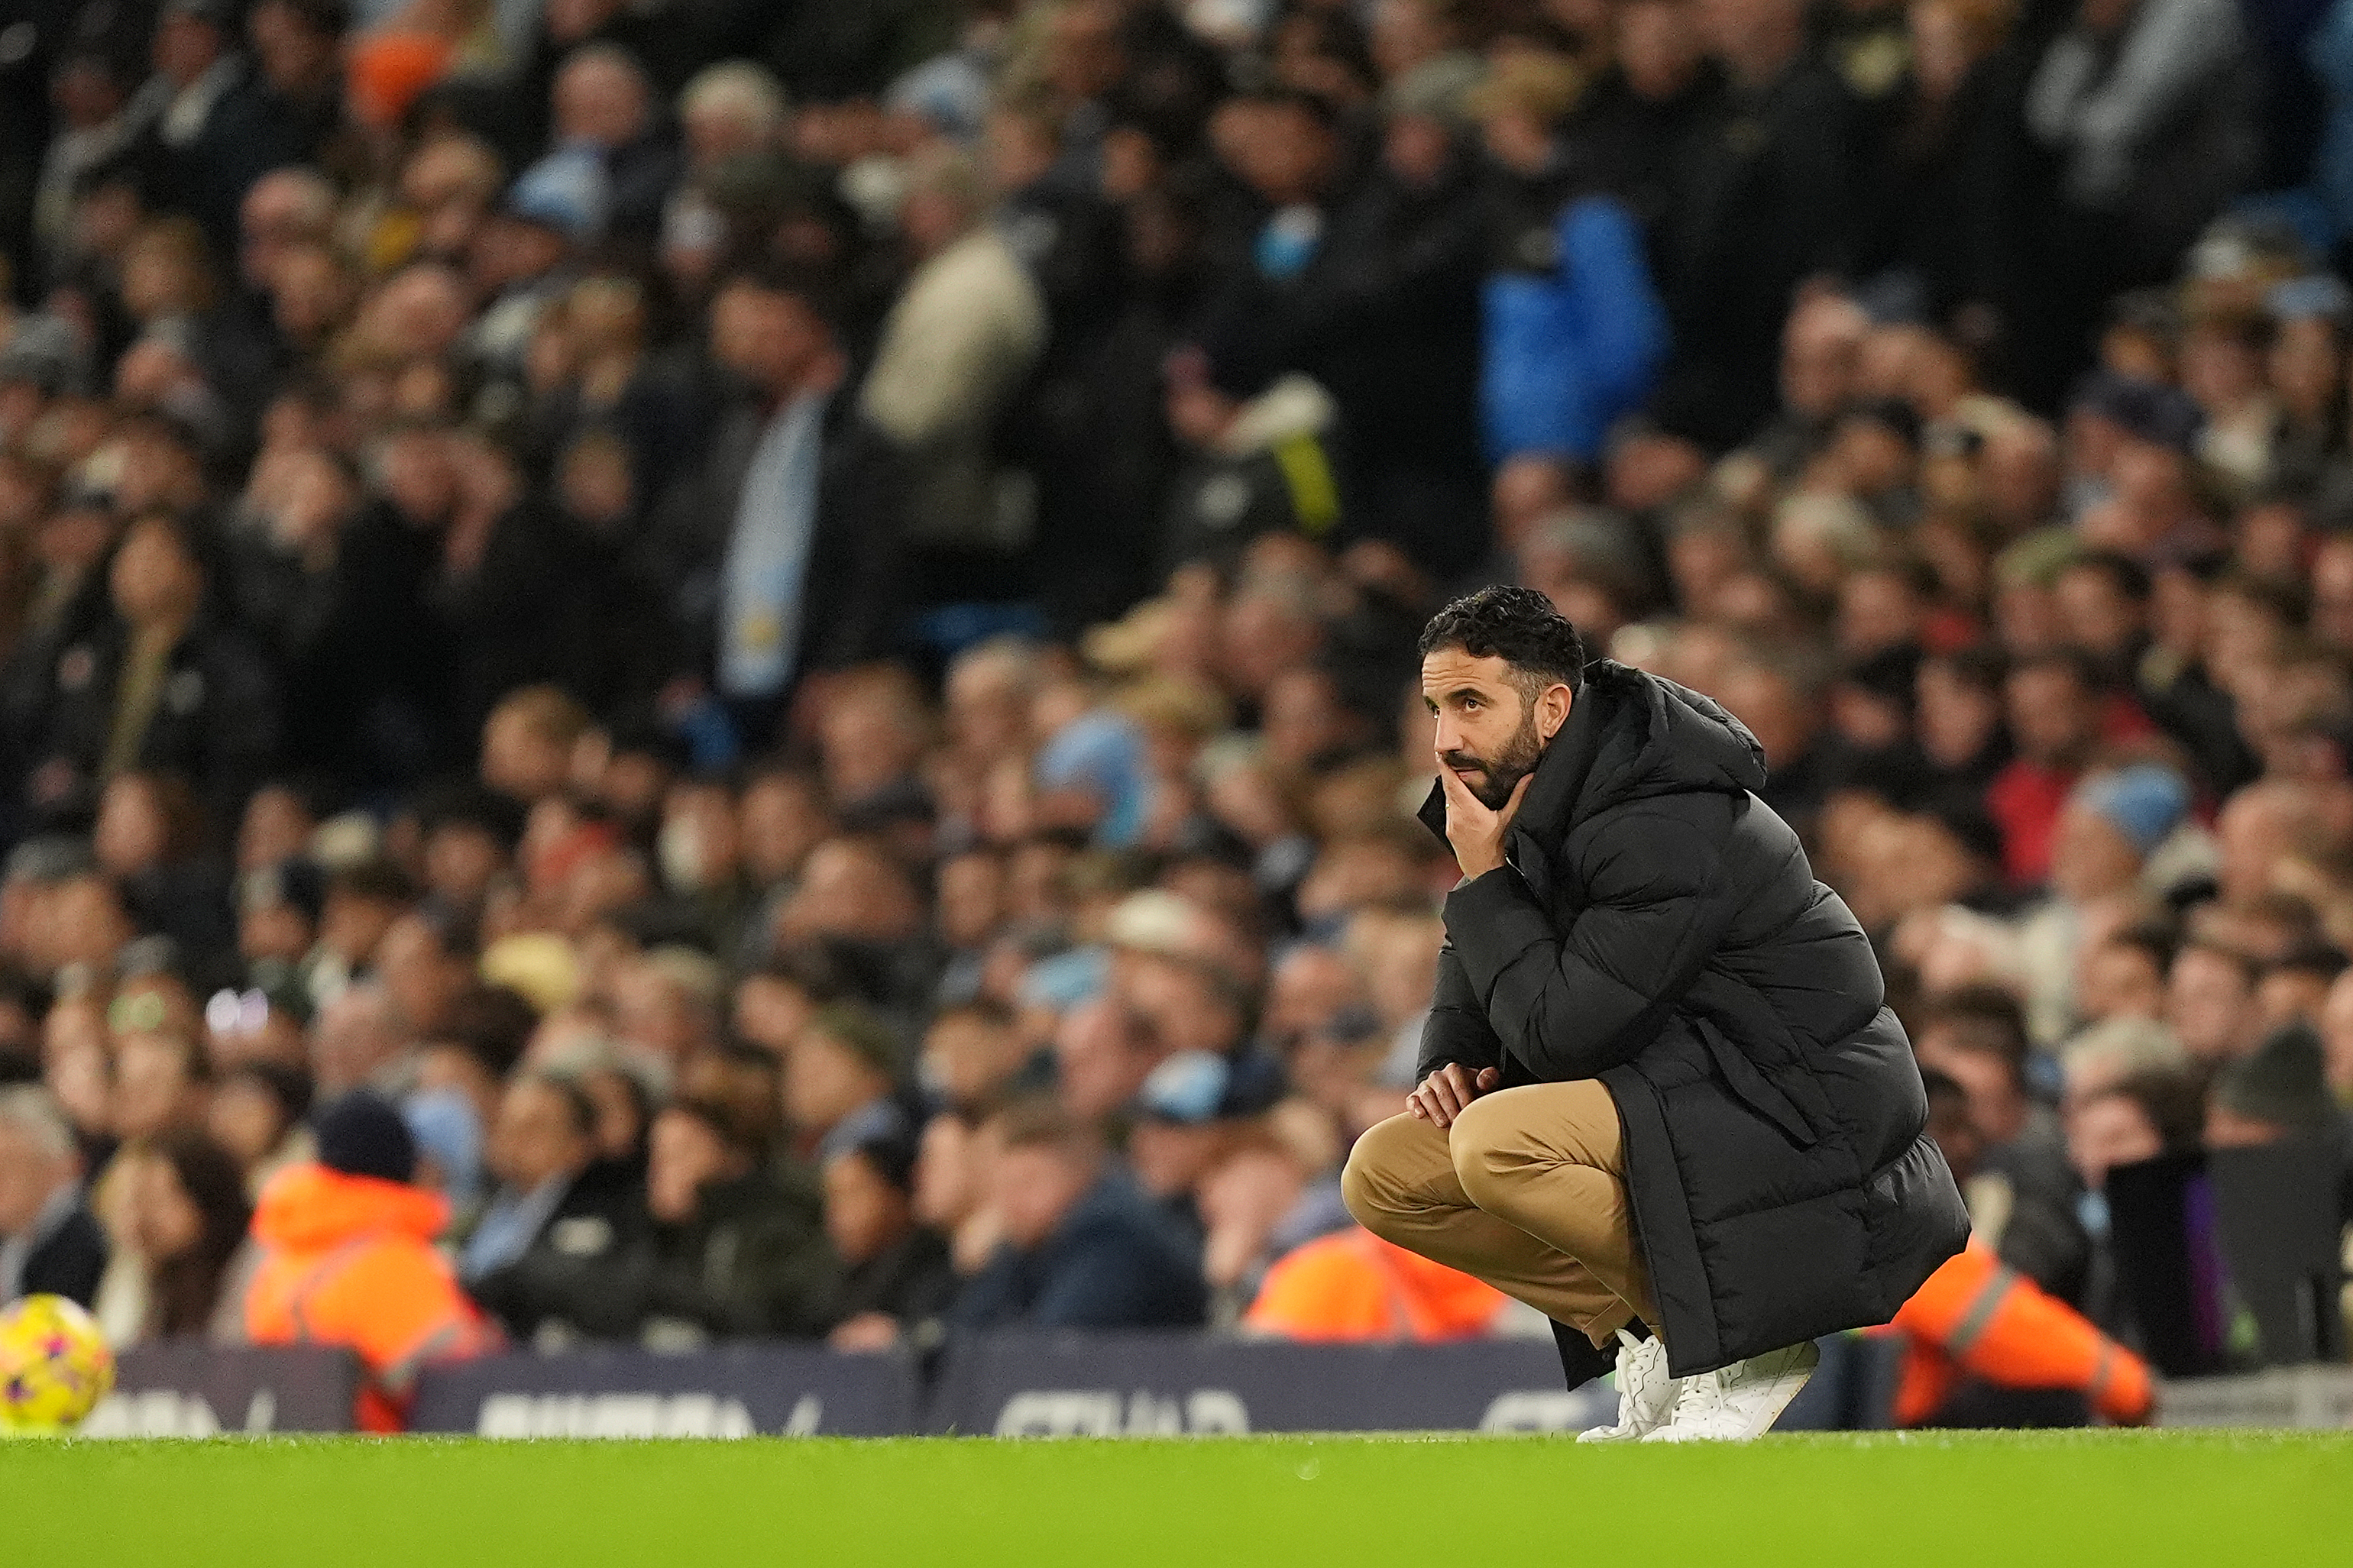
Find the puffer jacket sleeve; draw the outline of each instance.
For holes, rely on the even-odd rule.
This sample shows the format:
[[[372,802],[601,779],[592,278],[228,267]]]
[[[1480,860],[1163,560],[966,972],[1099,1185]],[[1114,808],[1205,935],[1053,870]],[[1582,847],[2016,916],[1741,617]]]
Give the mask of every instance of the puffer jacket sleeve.
[[[1577,862],[1586,900],[1562,933],[1511,868],[1487,873],[1457,888],[1446,900],[1445,921],[1452,950],[1506,1058],[1540,1082],[1591,1079],[1629,1060],[1652,1038],[1728,931],[1738,910],[1720,883],[1719,871],[1738,806],[1729,795],[1693,794],[1664,796],[1610,813],[1596,822]]]
[[[1417,1085],[1445,1065],[1458,1064],[1472,1069],[1502,1066],[1501,1045],[1451,942],[1442,947],[1438,960],[1437,979],[1430,1011],[1424,1025],[1414,1077]]]

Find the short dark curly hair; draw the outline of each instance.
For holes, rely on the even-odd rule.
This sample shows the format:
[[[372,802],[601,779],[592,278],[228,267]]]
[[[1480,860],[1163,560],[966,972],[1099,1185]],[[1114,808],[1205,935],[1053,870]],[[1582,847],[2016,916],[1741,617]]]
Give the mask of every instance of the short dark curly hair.
[[[1559,612],[1547,596],[1535,588],[1493,584],[1451,602],[1429,621],[1419,639],[1418,651],[1423,658],[1441,648],[1458,648],[1473,658],[1501,657],[1518,678],[1566,684],[1573,693],[1582,690],[1586,656],[1584,641],[1574,624]]]

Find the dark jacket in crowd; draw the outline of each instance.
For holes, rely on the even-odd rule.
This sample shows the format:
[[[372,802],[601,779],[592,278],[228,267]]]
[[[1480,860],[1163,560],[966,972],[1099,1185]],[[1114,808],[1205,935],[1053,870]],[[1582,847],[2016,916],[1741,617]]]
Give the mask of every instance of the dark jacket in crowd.
[[[2002,1261],[2058,1299],[2078,1306],[2084,1301],[2093,1262],[2093,1244],[2079,1217],[2077,1204],[2083,1189],[2069,1162],[2063,1134],[2053,1113],[2039,1106],[2021,1136],[1986,1151],[1972,1179],[1996,1178],[2008,1189],[2010,1203],[2000,1234],[1988,1237]]]
[[[450,650],[427,613],[427,591],[438,555],[437,536],[377,501],[345,524],[332,564],[315,571],[254,531],[233,541],[233,589],[240,621],[262,638],[282,676],[286,761],[368,787],[412,784],[447,763],[439,753],[439,728],[452,679]]]
[[[1008,1244],[964,1287],[951,1317],[958,1328],[976,1330],[1019,1327],[1098,1329],[1196,1327],[1204,1321],[1208,1300],[1198,1261],[1174,1227],[1124,1173],[1108,1171],[1039,1247],[1025,1252]]]
[[[1723,89],[1720,74],[1712,64],[1702,64],[1680,90],[1662,100],[1638,95],[1617,67],[1607,68],[1580,103],[1569,131],[1588,162],[1596,187],[1612,194],[1630,210],[1655,244],[1675,198],[1682,148]]]
[[[1760,747],[1714,701],[1648,675],[1605,660],[1593,666],[1565,727],[1545,753],[1507,837],[1510,866],[1460,885],[1445,903],[1448,937],[1417,1078],[1448,1062],[1502,1068],[1504,1086],[1599,1079],[1616,1100],[1624,1130],[1627,1184],[1675,1375],[1690,1374],[1830,1332],[1885,1321],[1968,1236],[1968,1217],[1941,1154],[1924,1134],[1927,1107],[1919,1075],[1865,935],[1837,896],[1815,880],[1795,834],[1755,795],[1766,779]],[[1434,791],[1423,820],[1442,835],[1444,798]]]
[[[1874,231],[1861,247],[1870,267],[1900,268],[1918,280],[1930,319],[1943,321],[1965,305],[1990,306],[2013,324],[2017,321],[2029,244],[2035,225],[2028,146],[2021,125],[2028,64],[2012,47],[1996,49],[1976,62],[1947,101],[1932,101],[1910,86],[1896,99],[1876,170],[1868,226]]]
[[[918,1227],[876,1257],[843,1270],[832,1316],[837,1322],[868,1313],[882,1313],[906,1326],[941,1319],[954,1302],[958,1284],[946,1244],[934,1232]]]
[[[248,798],[277,762],[280,735],[276,690],[264,658],[240,629],[201,617],[173,649],[153,711],[131,762],[140,769],[179,774],[190,782],[216,836],[234,831]],[[95,806],[116,710],[119,684],[131,652],[132,636],[125,624],[111,616],[89,637],[64,648],[50,670],[51,686],[38,740],[27,752],[37,816],[53,822],[69,822]]]
[[[1461,521],[1484,500],[1475,416],[1480,361],[1479,290],[1483,256],[1482,215],[1467,158],[1459,157],[1430,184],[1417,184],[1379,163],[1339,202],[1310,276],[1313,288],[1301,333],[1300,362],[1336,400],[1349,470],[1350,534],[1391,540],[1419,562],[1452,567],[1477,541]]]
[[[224,57],[227,82],[213,100],[195,135],[175,147],[163,140],[160,123],[151,124],[132,148],[148,203],[153,207],[185,211],[203,227],[215,257],[235,257],[238,241],[238,208],[247,191],[264,173],[303,156],[295,127],[272,120],[272,105],[251,62],[240,54]]]
[[[656,1234],[643,1308],[644,1322],[684,1325],[714,1337],[816,1337],[830,1326],[829,1310],[838,1298],[837,1266],[823,1235],[820,1201],[813,1184],[797,1174],[786,1178],[759,1168],[744,1176],[702,1189],[695,1218],[683,1226],[660,1228]]]
[[[905,526],[906,484],[903,461],[890,441],[857,416],[850,388],[836,393],[827,412],[814,537],[804,583],[798,651],[793,674],[843,668],[892,654],[896,647]],[[715,662],[727,552],[742,489],[772,411],[746,397],[722,413],[696,468],[672,488],[645,542],[645,567],[669,601],[681,658],[692,672],[707,672]]]
[[[1658,270],[1676,350],[1659,395],[1683,424],[1725,446],[1742,440],[1775,406],[1781,330],[1796,288],[1811,276],[1843,268],[1857,213],[1852,163],[1854,104],[1837,75],[1807,55],[1761,92],[1730,85],[1697,120],[1680,163],[1682,182],[1672,221],[1660,235]]]
[[[662,677],[651,668],[668,650],[667,630],[628,591],[620,553],[583,534],[568,517],[536,499],[524,499],[495,521],[480,561],[462,575],[441,573],[431,584],[428,599],[452,663],[448,729],[457,735],[476,736],[499,699],[518,688],[543,682],[557,683],[598,711],[617,711],[626,698],[649,692]]]
[[[575,1178],[521,1257],[470,1283],[470,1294],[519,1342],[526,1343],[551,1322],[589,1337],[617,1337],[635,1327],[617,1307],[615,1287],[618,1263],[641,1247],[646,1231],[642,1192],[634,1171],[620,1162],[600,1162],[588,1166]]]
[[[77,1205],[26,1256],[19,1279],[21,1295],[49,1294],[63,1296],[86,1308],[92,1305],[108,1260],[109,1248],[104,1232],[86,1206]]]

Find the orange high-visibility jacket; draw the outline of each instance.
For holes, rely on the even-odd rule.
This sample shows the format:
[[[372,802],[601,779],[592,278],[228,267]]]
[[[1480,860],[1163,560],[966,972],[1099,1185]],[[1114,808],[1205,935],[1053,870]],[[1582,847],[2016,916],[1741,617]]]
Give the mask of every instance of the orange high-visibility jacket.
[[[2155,1397],[2149,1371],[2139,1357],[2100,1332],[2086,1318],[2000,1262],[1991,1248],[1973,1238],[1965,1250],[1942,1265],[1895,1316],[1892,1326],[1906,1337],[1907,1347],[1894,1414],[1897,1425],[1914,1426],[1928,1418],[1948,1395],[1964,1373],[2008,1387],[2079,1389],[2104,1418],[2132,1425],[2147,1421]]]
[[[1507,1298],[1482,1281],[1391,1244],[1360,1229],[1353,1228],[1304,1245],[1280,1259],[1271,1269],[1243,1321],[1246,1328],[1271,1337],[1310,1342],[1428,1342],[1476,1336],[1491,1330]]]
[[[264,1251],[245,1300],[248,1339],[262,1344],[317,1343],[352,1347],[366,1370],[357,1414],[363,1430],[397,1431],[416,1374],[427,1361],[482,1353],[497,1338],[459,1289],[447,1262],[430,1245],[448,1220],[447,1204],[438,1196],[405,1184],[341,1173],[314,1163],[285,1168],[262,1190],[251,1228]]]

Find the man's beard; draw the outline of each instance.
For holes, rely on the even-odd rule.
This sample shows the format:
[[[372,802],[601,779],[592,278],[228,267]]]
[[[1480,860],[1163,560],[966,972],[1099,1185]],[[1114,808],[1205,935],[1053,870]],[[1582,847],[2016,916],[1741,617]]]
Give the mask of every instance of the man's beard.
[[[1478,771],[1478,781],[1464,780],[1472,794],[1490,810],[1501,810],[1509,801],[1519,782],[1536,768],[1545,746],[1536,731],[1532,703],[1524,713],[1523,722],[1499,755],[1489,761],[1461,751],[1442,752],[1440,760],[1451,769]]]

